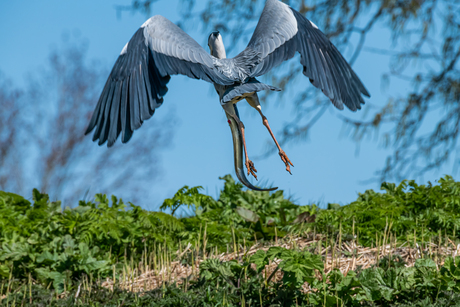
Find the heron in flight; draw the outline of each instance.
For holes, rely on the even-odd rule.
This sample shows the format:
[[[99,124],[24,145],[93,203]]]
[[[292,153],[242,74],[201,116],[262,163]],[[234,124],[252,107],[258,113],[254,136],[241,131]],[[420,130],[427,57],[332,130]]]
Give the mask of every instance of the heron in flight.
[[[267,0],[264,8],[249,44],[243,51],[233,58],[227,58],[221,34],[217,31],[211,33],[208,39],[209,53],[179,27],[164,17],[159,15],[150,18],[139,28],[122,50],[106,82],[85,134],[89,133],[94,129],[93,141],[99,140],[97,144],[102,145],[107,141],[108,147],[112,146],[120,134],[122,143],[128,142],[135,130],[141,127],[143,121],[149,119],[163,102],[163,98],[168,90],[167,85],[171,75],[179,74],[213,83],[229,123],[233,138],[235,171],[240,181],[249,188],[256,190],[273,190],[277,188],[259,189],[252,185],[246,177],[244,168],[257,179],[254,164],[248,157],[246,147],[244,126],[239,117],[236,103],[244,99],[259,112],[263,123],[277,146],[281,159],[290,174],[292,163],[277,141],[262,110],[257,93],[263,90],[280,91],[278,88],[259,82],[256,78],[266,73],[283,62],[292,58],[296,52],[300,53],[303,73],[315,87],[319,88],[332,102],[334,106],[341,110],[346,106],[353,111],[359,110],[364,102],[362,95],[371,97],[351,67],[336,48],[314,23],[289,6],[277,0]]]

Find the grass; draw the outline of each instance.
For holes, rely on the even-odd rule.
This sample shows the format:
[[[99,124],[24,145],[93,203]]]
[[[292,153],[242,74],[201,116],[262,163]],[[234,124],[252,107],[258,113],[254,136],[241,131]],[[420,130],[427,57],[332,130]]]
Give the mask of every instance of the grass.
[[[395,240],[373,248],[358,246],[352,242],[344,242],[339,246],[339,241],[332,240],[330,245],[324,248],[326,238],[319,234],[305,237],[285,237],[272,242],[259,243],[251,246],[238,245],[237,249],[228,253],[220,253],[210,250],[206,253],[206,257],[200,256],[204,243],[194,246],[186,245],[183,250],[173,251],[164,246],[157,246],[151,254],[141,254],[145,262],[135,263],[131,261],[123,264],[122,273],[117,273],[114,266],[113,277],[97,278],[93,276],[83,275],[76,287],[71,286],[60,293],[52,289],[51,283],[45,288],[29,276],[28,280],[13,279],[11,271],[8,280],[2,281],[0,292],[3,306],[40,306],[33,303],[38,299],[43,303],[59,306],[98,306],[95,301],[102,303],[101,296],[107,299],[106,303],[116,298],[124,298],[115,306],[120,306],[124,299],[134,306],[150,306],[141,298],[153,296],[160,300],[169,294],[168,289],[172,287],[185,293],[200,282],[200,265],[213,259],[221,263],[237,262],[242,265],[260,250],[266,252],[273,246],[309,252],[320,255],[324,266],[324,275],[328,280],[339,270],[344,277],[351,273],[382,267],[387,270],[392,267],[413,267],[418,259],[432,259],[439,271],[449,256],[454,258],[459,251],[458,246],[453,242],[439,246],[431,242],[422,246],[411,247],[407,241],[399,243]],[[278,269],[281,259],[275,258],[262,269],[258,287],[262,288],[268,285],[273,291],[277,285],[282,285],[284,272]],[[299,289],[302,294],[307,295],[315,291],[308,282],[303,282]],[[316,271],[316,279],[324,278]],[[264,302],[260,303],[253,306],[265,306]]]

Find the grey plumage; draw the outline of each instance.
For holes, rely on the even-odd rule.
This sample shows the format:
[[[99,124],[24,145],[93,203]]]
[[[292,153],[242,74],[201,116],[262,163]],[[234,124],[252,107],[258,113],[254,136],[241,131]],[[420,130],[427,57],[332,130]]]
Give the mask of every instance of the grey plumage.
[[[279,88],[259,82],[256,78],[250,78],[247,82],[233,86],[224,87],[221,100],[221,104],[224,104],[232,102],[241,100],[247,97],[252,96],[252,93],[254,93],[265,90],[278,91],[282,91]]]
[[[235,103],[247,94],[255,93],[261,90],[280,90],[274,87],[258,82],[255,77],[262,75],[292,57],[299,51],[304,73],[313,85],[322,90],[337,108],[342,109],[345,104],[352,112],[360,108],[364,101],[361,95],[369,96],[369,94],[350,66],[335,47],[318,28],[298,12],[278,0],[267,0],[262,14],[252,37],[246,49],[234,58],[218,58],[209,54],[194,40],[177,26],[164,17],[157,15],[146,21],[136,32],[122,51],[113,68],[105,85],[85,134],[89,133],[94,129],[93,141],[99,140],[99,146],[106,142],[111,147],[121,133],[121,142],[126,143],[145,120],[149,119],[163,102],[163,98],[168,90],[167,86],[171,75],[181,74],[196,79],[201,79],[211,83],[222,90],[220,94],[221,103]]]
[[[154,62],[162,76],[169,75],[183,74],[191,78],[200,79],[213,83],[229,85],[238,80],[232,74],[227,67],[230,63],[223,63],[218,59],[214,58],[208,53],[193,39],[176,25],[162,16],[158,15],[151,18],[143,25],[145,41],[149,48],[152,54]]]
[[[256,77],[264,74],[284,61],[291,59],[298,51],[301,55],[301,63],[303,67],[303,74],[309,78],[311,83],[325,94],[337,108],[342,109],[344,103],[352,112],[361,108],[360,104],[365,104],[361,94],[370,97],[368,92],[347,62],[336,48],[322,32],[311,22],[298,12],[278,0],[267,0],[262,14],[247,48],[241,54],[259,51],[263,58],[253,71],[249,77]]]

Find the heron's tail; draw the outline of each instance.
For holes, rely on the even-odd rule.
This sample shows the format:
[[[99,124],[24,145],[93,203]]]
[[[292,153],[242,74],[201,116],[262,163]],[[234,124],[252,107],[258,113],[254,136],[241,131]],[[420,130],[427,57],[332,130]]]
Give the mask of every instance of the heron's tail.
[[[251,96],[248,94],[265,90],[278,91],[282,91],[279,88],[259,82],[256,78],[250,78],[247,82],[236,85],[228,88],[225,92],[221,98],[221,103],[224,104],[232,101],[233,99],[238,101],[245,98],[247,96]]]

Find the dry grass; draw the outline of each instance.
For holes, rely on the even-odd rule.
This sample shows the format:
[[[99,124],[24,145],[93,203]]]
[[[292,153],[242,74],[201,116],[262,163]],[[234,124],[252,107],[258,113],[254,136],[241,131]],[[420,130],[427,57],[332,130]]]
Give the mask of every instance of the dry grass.
[[[389,238],[389,243],[373,248],[358,246],[354,241],[337,244],[330,245],[323,249],[318,242],[325,238],[318,235],[314,238],[289,238],[268,244],[257,244],[249,248],[241,247],[235,252],[218,254],[214,252],[206,254],[206,258],[216,258],[222,261],[236,260],[242,261],[243,257],[250,256],[260,250],[267,250],[272,246],[278,246],[290,249],[294,248],[303,249],[322,255],[324,262],[326,274],[337,268],[345,275],[351,270],[364,269],[371,267],[384,257],[400,256],[407,267],[413,266],[416,260],[420,258],[430,258],[434,260],[439,268],[447,256],[457,256],[460,252],[460,244],[456,245],[451,241],[443,246],[428,242],[422,247],[417,244],[415,248],[410,246],[408,242],[399,243]],[[199,274],[199,266],[203,259],[199,258],[194,260],[192,265],[183,265],[180,260],[192,251],[190,243],[183,252],[176,251],[179,260],[168,262],[167,255],[155,269],[149,269],[155,265],[144,266],[141,262],[135,269],[127,268],[123,278],[117,281],[116,286],[130,291],[141,292],[161,287],[166,283],[175,282],[186,290],[188,281],[196,278]],[[267,266],[264,274],[270,275],[276,268],[280,260],[276,259]],[[112,290],[114,286],[114,279],[107,279],[101,285]],[[283,272],[278,271],[272,279],[281,280]],[[304,285],[304,290],[309,291],[308,285]]]

